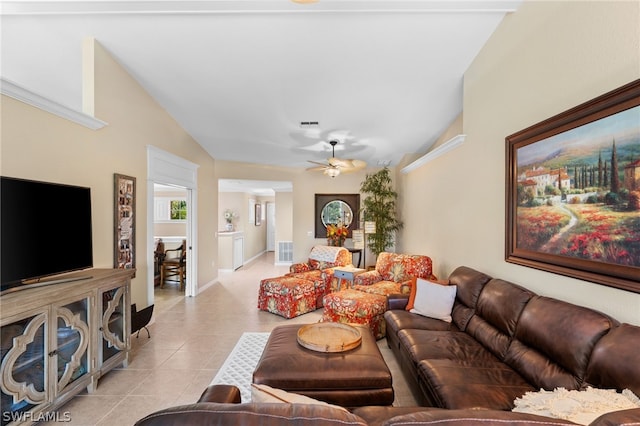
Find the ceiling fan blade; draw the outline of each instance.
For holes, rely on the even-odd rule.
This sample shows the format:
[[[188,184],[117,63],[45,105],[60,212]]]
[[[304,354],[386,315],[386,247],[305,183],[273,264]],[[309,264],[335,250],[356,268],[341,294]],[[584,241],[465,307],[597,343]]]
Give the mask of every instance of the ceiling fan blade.
[[[351,166],[349,167],[355,170],[359,170],[364,168],[368,165],[367,164],[365,161],[361,160],[348,159],[350,160],[345,160],[349,162],[350,162]]]
[[[332,168],[329,166],[314,166],[316,167],[311,167],[306,169],[306,171],[323,171],[329,168]]]
[[[326,167],[330,167],[332,165],[328,164],[319,162],[310,160],[306,160],[309,162],[313,164],[315,164]]]
[[[350,167],[348,160],[344,160],[336,157],[332,157],[332,158],[327,159],[328,163],[333,167]]]

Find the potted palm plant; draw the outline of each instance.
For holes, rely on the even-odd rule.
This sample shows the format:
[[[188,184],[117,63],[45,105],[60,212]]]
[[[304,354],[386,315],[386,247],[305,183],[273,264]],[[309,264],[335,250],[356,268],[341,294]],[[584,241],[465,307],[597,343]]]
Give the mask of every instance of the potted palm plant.
[[[365,221],[371,221],[375,222],[375,233],[367,235],[367,247],[377,256],[388,248],[394,245],[395,236],[395,232],[403,228],[403,223],[397,218],[396,205],[397,194],[393,188],[389,169],[386,167],[375,173],[366,175],[365,180],[361,183],[360,192],[366,196],[363,202],[363,206],[362,210]]]

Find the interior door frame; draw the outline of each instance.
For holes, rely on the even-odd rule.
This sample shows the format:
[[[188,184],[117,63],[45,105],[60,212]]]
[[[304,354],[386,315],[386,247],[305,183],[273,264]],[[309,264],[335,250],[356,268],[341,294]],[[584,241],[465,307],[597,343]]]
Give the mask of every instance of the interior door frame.
[[[275,239],[276,241],[275,233],[276,229],[275,216],[275,211],[276,203],[269,201],[265,203],[266,233],[266,252],[275,251]],[[270,235],[273,230],[273,244],[270,248]]]
[[[154,278],[153,267],[154,261],[153,257],[154,253],[154,183],[166,184],[184,188],[187,192],[187,212],[186,235],[187,240],[185,296],[197,296],[198,292],[197,249],[197,199],[197,175],[198,165],[182,158],[153,146],[147,145],[147,164],[148,168],[147,185],[147,297],[150,305],[154,299]]]

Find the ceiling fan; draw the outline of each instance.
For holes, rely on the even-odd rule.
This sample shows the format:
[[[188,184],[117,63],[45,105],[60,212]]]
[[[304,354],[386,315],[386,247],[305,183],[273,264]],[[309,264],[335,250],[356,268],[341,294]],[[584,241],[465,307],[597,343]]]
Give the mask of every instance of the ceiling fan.
[[[333,178],[343,173],[347,173],[360,170],[366,167],[366,162],[361,160],[345,159],[335,158],[335,147],[339,142],[336,140],[332,140],[328,142],[332,147],[332,157],[327,160],[327,164],[309,160],[310,163],[317,164],[317,166],[306,169],[312,171],[323,171],[324,174]]]

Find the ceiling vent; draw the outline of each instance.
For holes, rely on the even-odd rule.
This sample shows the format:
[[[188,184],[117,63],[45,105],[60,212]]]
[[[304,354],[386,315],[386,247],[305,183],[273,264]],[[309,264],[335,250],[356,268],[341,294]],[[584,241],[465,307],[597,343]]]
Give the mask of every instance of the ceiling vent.
[[[317,121],[304,121],[300,122],[300,127],[304,127],[317,126],[319,125],[319,122]]]

